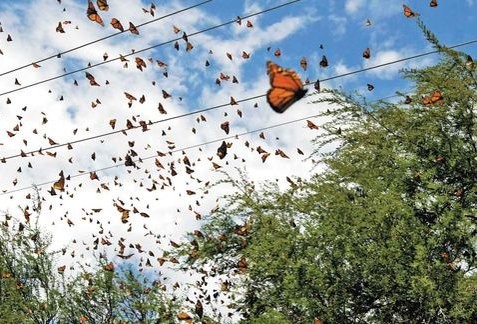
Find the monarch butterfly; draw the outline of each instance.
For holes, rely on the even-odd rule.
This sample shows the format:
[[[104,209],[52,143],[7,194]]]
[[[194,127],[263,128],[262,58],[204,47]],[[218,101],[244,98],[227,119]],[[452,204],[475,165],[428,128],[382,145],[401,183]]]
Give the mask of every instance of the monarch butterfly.
[[[221,129],[227,134],[229,134],[230,128],[230,123],[228,121],[224,121],[226,122],[223,122],[220,126]]]
[[[432,95],[433,96],[425,96],[423,99],[424,106],[425,105],[429,106],[431,105],[438,102],[442,101],[443,99],[441,92],[439,90],[435,90]]]
[[[125,95],[127,99],[131,102],[133,100],[137,100],[134,96],[126,92],[124,92]]]
[[[112,18],[111,23],[112,27],[121,31],[122,32],[124,32],[124,29],[121,23],[118,19],[114,18]]]
[[[317,92],[320,92],[321,88],[319,79],[318,81],[317,79],[315,83],[314,82],[314,87]]]
[[[139,32],[136,27],[132,22],[129,22],[129,31],[134,34],[139,35]]]
[[[64,30],[61,22],[59,22],[57,27],[56,28],[56,32],[62,33],[66,33],[65,32]]]
[[[369,59],[371,55],[370,50],[370,48],[365,48],[367,49],[363,52],[362,56],[366,59]]]
[[[91,0],[88,0],[88,2],[87,17],[92,21],[94,21],[103,26],[104,26],[103,20],[97,12]]]
[[[63,191],[65,190],[65,179],[63,171],[61,171],[59,175],[60,177],[60,179],[53,184],[53,188],[54,190]]]
[[[88,72],[85,72],[86,78],[90,81],[90,85],[93,86],[100,86],[96,81],[94,76]]]
[[[107,0],[97,0],[97,5],[100,10],[107,11],[109,8],[109,4],[108,6]]]
[[[420,16],[420,14],[411,10],[411,8],[406,5],[403,5],[404,15],[408,18],[410,18]]]
[[[221,159],[223,159],[227,154],[227,145],[225,141],[223,141],[221,145],[217,150],[217,156]]]
[[[308,89],[304,89],[302,81],[294,71],[289,69],[284,69],[271,61],[267,61],[267,73],[270,78],[271,89],[267,93],[267,101],[275,112],[282,113],[294,103],[302,98],[306,93]]]
[[[322,59],[319,64],[320,66],[324,68],[328,66],[328,61],[325,55],[324,56],[323,54]]]
[[[308,63],[306,57],[303,57],[300,62],[300,65],[306,72]]]
[[[142,71],[143,71],[143,68],[146,68],[146,64],[144,60],[142,58],[138,57],[136,57],[135,60],[136,65],[139,70]]]
[[[224,80],[227,81],[231,78],[230,77],[229,75],[226,75],[222,72],[220,72],[220,80]]]
[[[306,120],[307,124],[307,127],[310,129],[319,129],[318,126],[311,121],[310,120]]]
[[[472,57],[469,55],[468,54],[466,60],[465,65],[469,67],[472,67],[474,62],[473,61]]]

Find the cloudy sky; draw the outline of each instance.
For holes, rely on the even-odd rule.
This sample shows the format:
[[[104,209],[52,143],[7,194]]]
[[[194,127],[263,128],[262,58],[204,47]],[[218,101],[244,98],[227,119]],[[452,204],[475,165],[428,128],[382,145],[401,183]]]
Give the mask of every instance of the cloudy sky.
[[[304,80],[324,79],[432,50],[413,19],[405,18],[401,1],[355,0],[303,0],[236,22],[201,32],[235,19],[270,9],[288,1],[254,0],[211,0],[191,9],[173,14],[202,1],[158,1],[151,16],[151,2],[136,0],[109,0],[109,11],[97,11],[104,22],[104,27],[86,17],[87,0],[5,0],[0,3],[0,126],[0,158],[6,158],[0,165],[1,210],[15,216],[11,223],[25,222],[25,214],[32,213],[33,185],[37,185],[43,200],[39,223],[52,234],[55,247],[67,246],[75,251],[74,262],[90,262],[94,239],[100,237],[113,244],[98,246],[117,262],[118,238],[123,237],[127,246],[124,254],[135,254],[131,260],[144,263],[148,257],[155,268],[164,248],[170,247],[170,239],[179,241],[185,232],[198,228],[200,217],[222,203],[220,196],[232,189],[225,184],[207,191],[206,183],[225,178],[222,170],[237,178],[239,169],[256,182],[276,179],[284,189],[287,176],[308,177],[314,172],[311,140],[322,131],[307,127],[307,119],[319,126],[322,121],[313,117],[329,107],[311,103],[320,95],[311,93],[281,115],[272,111],[263,97],[270,85],[265,68],[268,60],[297,71]],[[438,7],[430,8],[427,0],[408,0],[408,4],[445,45],[453,45],[475,39],[476,1],[439,1]],[[334,79],[321,86],[359,92],[372,100],[411,90],[412,85],[400,79],[399,69],[425,66],[436,62],[437,56],[431,55],[419,59]],[[128,32],[109,37],[118,31],[110,25],[112,17],[118,19],[127,31],[130,22],[137,26],[163,16],[168,16],[138,28],[138,35]],[[60,179],[60,171],[65,175],[65,191],[51,195],[52,184]],[[217,149],[227,136],[228,154],[222,160],[216,155]],[[173,43],[186,32],[193,48],[186,52],[186,42],[180,38],[177,51]],[[471,55],[477,52],[475,44],[460,48]],[[87,69],[99,86],[91,86],[83,68]],[[330,66],[322,69],[318,64],[325,54]],[[134,166],[124,166],[126,155],[136,161]],[[369,46],[372,58],[365,60],[361,54]],[[306,71],[299,65],[303,56],[309,61]],[[231,96],[236,100],[255,98],[230,106]],[[129,218],[121,221],[122,209],[129,210]],[[144,60],[142,71],[136,67],[136,58]],[[143,253],[128,245],[142,244]],[[231,79],[215,83],[221,74]],[[376,86],[373,92],[367,91],[367,82]],[[229,135],[220,127],[229,122]],[[125,92],[135,97],[130,106]],[[151,123],[144,132],[140,122]],[[70,252],[61,262],[71,262]],[[56,31],[60,22],[65,33]],[[277,155],[277,148],[289,158]],[[128,123],[138,128],[126,130]],[[371,26],[364,26],[367,19],[371,20]],[[117,60],[120,55],[129,61]],[[97,180],[90,173],[96,170]],[[243,59],[243,52],[251,56]]]

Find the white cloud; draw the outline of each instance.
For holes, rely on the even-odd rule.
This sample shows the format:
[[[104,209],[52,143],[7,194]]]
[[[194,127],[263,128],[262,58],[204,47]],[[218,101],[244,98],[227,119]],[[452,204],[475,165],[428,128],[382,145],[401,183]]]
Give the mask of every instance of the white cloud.
[[[333,35],[338,36],[342,36],[346,33],[347,29],[347,18],[343,16],[333,15],[331,15],[327,18],[330,20],[331,24],[331,31]]]
[[[407,60],[371,70],[366,72],[371,75],[380,79],[389,80],[397,78],[400,70],[413,67],[424,67],[434,63],[436,57],[428,56],[423,57],[423,58],[411,60]],[[364,64],[364,68],[380,65],[396,61],[399,61],[403,59],[416,54],[416,51],[412,52],[411,49],[402,49],[401,51],[393,50],[385,50],[374,53],[369,60],[365,60]]]
[[[365,1],[363,0],[347,0],[345,4],[345,9],[348,14],[352,14],[356,12],[361,9],[364,5]]]
[[[1,166],[0,190],[8,191],[58,179],[60,171],[76,177],[66,181],[67,191],[52,197],[49,192],[51,185],[40,187],[44,199],[40,225],[53,234],[54,248],[68,245],[76,251],[75,260],[87,263],[93,260],[92,242],[98,237],[111,240],[112,246],[102,246],[110,256],[116,256],[118,238],[126,238],[126,253],[135,252],[139,261],[149,251],[153,252],[152,263],[157,266],[155,258],[162,255],[161,249],[170,246],[169,239],[178,241],[185,232],[198,228],[197,214],[206,215],[217,203],[215,198],[227,192],[225,188],[205,194],[201,189],[206,181],[213,181],[221,177],[212,169],[212,161],[221,165],[223,170],[234,173],[235,167],[246,168],[251,178],[257,181],[278,179],[283,187],[287,186],[285,177],[289,175],[308,177],[313,164],[297,153],[297,147],[309,155],[312,151],[311,139],[320,131],[307,129],[305,121],[265,131],[263,140],[258,133],[227,140],[232,146],[226,159],[221,160],[215,155],[220,142],[184,151],[190,160],[193,171],[190,177],[185,171],[183,150],[169,155],[167,151],[185,148],[226,136],[220,128],[221,122],[230,121],[232,135],[318,113],[322,108],[302,100],[281,115],[271,111],[264,98],[203,113],[208,122],[196,122],[196,115],[160,123],[145,133],[138,129],[73,145],[73,149],[55,148],[56,158],[38,154],[33,157],[11,159]],[[254,53],[270,42],[280,42],[319,18],[309,12],[300,17],[285,16],[273,24],[262,26],[259,18],[253,19],[254,29],[233,27],[229,37],[212,33],[199,35],[189,38],[195,47],[191,53],[184,53],[183,41],[179,52],[170,45],[129,57],[128,68],[123,67],[124,62],[114,62],[89,70],[101,87],[91,87],[83,72],[8,95],[13,103],[5,105],[6,97],[0,97],[2,108],[1,157],[49,146],[49,138],[59,143],[69,143],[84,137],[102,134],[111,130],[110,119],[117,119],[116,129],[124,128],[128,119],[136,126],[140,120],[155,121],[187,113],[194,110],[228,102],[231,95],[238,99],[265,93],[268,83],[264,64],[260,61],[263,77],[248,82],[240,77],[254,64]],[[118,17],[126,27],[129,20],[137,24],[152,18],[143,14],[139,0],[126,0],[110,5],[110,11],[101,13],[106,26],[102,27],[86,19],[84,5],[66,2],[66,14],[59,5],[52,11],[50,0],[40,0],[5,10],[2,26],[6,33],[11,33],[14,41],[2,47],[4,55],[0,61],[0,72],[107,35],[113,31],[109,23],[110,17]],[[107,52],[111,58],[177,37],[171,29],[174,24],[189,33],[219,22],[218,18],[201,10],[197,10],[139,28],[140,36],[125,34],[42,63],[39,69],[31,67],[0,78],[0,89],[13,90],[15,77],[25,85],[69,71],[102,61],[103,52]],[[142,158],[153,156],[159,151],[167,154],[157,158],[166,169],[160,169],[151,158],[137,164],[141,169],[116,167],[97,173],[99,180],[91,180],[87,171],[111,166],[123,159],[131,148]],[[32,202],[25,198],[32,189],[0,196],[2,210],[8,210],[20,221],[25,222],[22,210]],[[215,68],[237,76],[240,84],[224,83],[220,88],[214,84],[215,76],[203,67],[209,48],[215,53],[210,59]],[[123,224],[115,203],[131,210],[129,223]],[[165,78],[155,62],[149,63],[148,57],[168,63],[169,78]],[[144,95],[146,99],[143,105],[136,101],[128,109],[125,91],[139,98]],[[71,20],[72,24],[65,26],[66,34],[55,33],[58,20]],[[135,56],[145,59],[147,68],[142,72],[135,68]],[[256,150],[259,145],[271,154],[264,164]],[[158,7],[164,14],[178,8],[178,2]],[[239,59],[242,49],[253,54],[249,61]],[[285,159],[274,155],[279,147],[291,158]],[[168,113],[162,116],[156,108],[161,101]],[[140,244],[146,252],[141,254],[128,244]],[[59,263],[70,263],[72,258],[69,251]],[[172,176],[168,163],[174,163],[178,176]],[[172,94],[173,98],[163,99],[162,88]],[[151,216],[147,219],[132,211],[136,209]],[[226,51],[233,53],[234,61],[230,62],[225,55]],[[91,104],[98,99],[102,103],[93,108]],[[15,137],[8,137],[6,130],[15,132]],[[201,92],[192,92],[191,87],[198,87]],[[243,118],[238,117],[237,108],[243,113]],[[195,195],[188,195],[187,190],[195,191]],[[73,226],[67,225],[67,218],[73,222]],[[36,12],[45,12],[41,18]],[[256,101],[260,108],[252,107]],[[80,85],[72,85],[75,79]],[[149,191],[155,185],[157,190]],[[103,209],[97,213],[91,210]]]

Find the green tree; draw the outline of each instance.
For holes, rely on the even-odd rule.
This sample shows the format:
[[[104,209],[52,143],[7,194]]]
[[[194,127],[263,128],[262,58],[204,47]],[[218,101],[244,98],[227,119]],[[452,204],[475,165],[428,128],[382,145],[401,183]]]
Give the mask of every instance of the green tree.
[[[66,248],[55,252],[51,248],[51,240],[47,233],[42,232],[36,224],[30,224],[30,219],[34,218],[30,211],[32,210],[38,215],[41,210],[41,199],[33,199],[33,209],[24,209],[25,223],[18,222],[7,213],[0,227],[0,322],[5,323],[127,323],[135,322],[146,323],[178,323],[179,305],[180,298],[167,293],[164,286],[157,280],[152,280],[152,275],[134,272],[128,265],[116,265],[101,258],[96,261],[97,266],[87,271],[83,268],[69,275],[70,267],[63,266],[57,267],[56,262],[58,254],[67,252]]]
[[[110,264],[103,264],[103,268],[94,273],[84,271],[72,280],[69,280],[64,290],[66,294],[62,297],[62,307],[57,319],[70,323],[80,323],[81,320],[90,323],[128,323],[132,322],[145,323],[175,323],[178,310],[178,303],[173,300],[172,296],[166,296],[165,287],[157,281],[151,281],[148,276],[135,273],[130,269],[115,270],[111,271]]]
[[[50,243],[49,237],[41,235],[37,228],[30,226],[29,221],[30,212],[26,209],[24,212],[27,223],[15,222],[7,213],[0,227],[0,318],[3,323],[47,323],[52,321],[57,313],[59,292],[57,288],[61,285],[58,277],[51,276],[56,252],[48,251]]]
[[[233,308],[239,311],[247,323],[309,323],[316,319],[329,323],[375,322],[448,323],[477,322],[477,265],[476,261],[477,205],[477,132],[475,111],[477,99],[476,69],[466,55],[441,46],[432,34],[421,24],[426,36],[441,54],[441,61],[435,66],[417,70],[404,71],[404,77],[415,82],[416,88],[409,104],[380,101],[370,104],[358,96],[332,90],[319,102],[331,104],[331,108],[322,114],[331,120],[322,126],[327,131],[316,139],[316,147],[325,171],[314,175],[311,180],[289,179],[291,189],[284,191],[272,182],[259,187],[245,178],[224,180],[237,187],[236,193],[228,197],[227,203],[210,215],[202,229],[190,234],[190,245],[181,252],[189,255],[190,266],[201,271],[206,267],[211,268],[209,275],[227,275],[232,286],[230,296],[238,295]],[[337,147],[330,152],[329,145]]]

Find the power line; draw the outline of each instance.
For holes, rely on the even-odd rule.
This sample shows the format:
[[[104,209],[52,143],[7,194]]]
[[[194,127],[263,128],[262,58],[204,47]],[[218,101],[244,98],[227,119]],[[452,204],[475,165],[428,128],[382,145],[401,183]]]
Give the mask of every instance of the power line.
[[[316,114],[305,117],[288,121],[241,133],[224,137],[217,139],[200,143],[169,151],[168,153],[175,153],[185,151],[196,148],[216,143],[223,141],[232,139],[236,139],[243,136],[268,130],[279,127],[314,118],[321,116]],[[75,174],[69,177],[71,179],[87,175],[94,172],[94,173],[101,172],[112,169],[120,167],[125,166],[125,163],[119,163],[110,166],[97,169],[86,172],[80,173]],[[41,187],[49,184],[53,184],[57,180],[51,180],[39,184],[20,188],[0,193],[0,197],[1,196],[18,192],[34,188],[35,187]],[[156,154],[143,158],[139,158],[133,161],[134,163],[156,158],[159,156]],[[401,95],[396,94],[385,97],[371,101],[372,102],[376,102],[389,99],[400,96]]]
[[[170,154],[185,151],[196,148],[216,143],[223,141],[232,139],[236,139],[243,136],[268,130],[302,121],[309,119],[315,118],[320,116],[319,114],[309,115],[309,116],[284,122],[237,134],[228,136],[213,140],[200,143],[169,151]],[[94,172],[94,173],[101,172],[112,169],[120,167],[125,166],[125,163],[120,163],[98,169],[97,169],[86,172],[78,173],[69,177],[71,179],[87,175]],[[34,188],[35,187],[41,187],[49,184],[53,184],[57,180],[51,180],[39,184],[20,188],[0,193],[0,197],[1,196],[18,192]],[[134,163],[152,159],[159,156],[156,154],[143,158],[139,158],[133,161]],[[388,96],[377,99],[370,102],[377,102],[401,96],[398,94]]]
[[[57,144],[46,148],[42,148],[31,151],[9,156],[8,157],[0,158],[0,162],[4,163],[7,160],[17,157],[23,156],[25,154],[27,155],[37,153],[41,151],[46,151],[57,148],[75,144],[107,136],[125,132],[142,127],[142,126],[135,125],[131,128],[121,129],[97,135],[85,138],[80,139],[66,143],[61,144]],[[229,106],[230,102],[226,104],[222,104],[206,108],[175,116],[163,119],[148,123],[147,126],[149,126],[160,123],[177,119],[197,114],[216,109],[223,107]],[[247,98],[240,100],[236,100],[237,103],[248,101],[259,98],[266,95],[258,95],[256,96]]]
[[[102,41],[111,38],[129,31],[127,28],[126,30],[117,32],[90,42],[86,43],[59,53],[49,56],[31,63],[17,67],[13,69],[0,73],[0,77],[23,69],[29,67],[33,64],[41,63],[51,59],[59,57],[63,55]],[[179,10],[172,12],[160,17],[147,21],[136,26],[136,29],[146,25],[175,15],[198,7],[210,2],[214,0],[207,0],[202,2]]]
[[[31,151],[0,158],[0,162],[5,163],[7,160],[26,155],[37,153],[41,151],[46,151],[95,139],[129,131],[135,129],[140,128],[143,126],[137,125],[130,128],[126,128],[92,136],[61,144],[52,145],[46,148],[42,148]],[[431,51],[396,60],[365,68],[337,75],[320,80],[320,82],[324,82],[335,79],[367,71],[417,58],[437,53],[439,51]],[[149,123],[148,126],[153,125],[202,113],[231,105],[231,103],[222,104],[201,109],[163,119],[154,121]],[[266,96],[266,94],[262,94],[235,101],[238,103],[245,102],[261,98]],[[477,42],[477,39],[448,47],[449,48],[454,48],[468,45]],[[311,83],[309,84],[305,84],[305,87],[313,85]]]
[[[261,128],[237,134],[224,137],[217,139],[172,150],[167,153],[175,153],[184,151],[216,143],[227,140],[234,139],[247,135],[287,125],[308,119],[315,118],[320,115],[313,115],[273,125],[268,126]],[[125,166],[125,163],[120,163],[109,166],[101,168],[86,172],[81,173],[77,173],[69,177],[71,179],[83,176],[88,175],[93,172],[101,172],[119,167]],[[18,192],[34,188],[35,187],[41,187],[53,183],[57,180],[51,180],[35,185],[20,188],[0,193],[0,197],[1,196]],[[138,162],[147,160],[159,157],[157,154],[146,157],[134,160],[134,162]]]
[[[161,43],[127,54],[101,62],[94,64],[72,71],[36,82],[14,89],[1,93],[0,92],[0,97],[8,94],[16,92],[42,84],[67,76],[74,74],[100,66],[118,60],[150,50],[159,47],[169,44],[173,43],[182,39],[182,36],[171,40]],[[262,10],[239,18],[246,19],[281,8],[301,1],[302,0],[292,0],[277,6]],[[233,23],[237,22],[237,18],[199,31],[186,35],[189,37],[195,36],[212,30],[220,28]]]
[[[411,56],[400,59],[393,61],[384,63],[370,67],[357,70],[342,74],[341,75],[335,76],[320,80],[321,81],[327,81],[346,76],[355,74],[382,67],[389,65],[398,63],[429,55],[439,53],[439,50],[433,50],[435,51],[431,51]],[[445,48],[451,49],[468,45],[475,43],[477,43],[477,39],[476,39],[469,41],[451,46]]]

